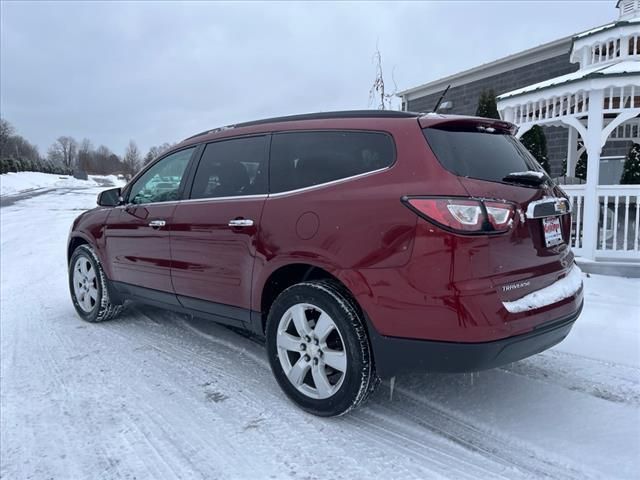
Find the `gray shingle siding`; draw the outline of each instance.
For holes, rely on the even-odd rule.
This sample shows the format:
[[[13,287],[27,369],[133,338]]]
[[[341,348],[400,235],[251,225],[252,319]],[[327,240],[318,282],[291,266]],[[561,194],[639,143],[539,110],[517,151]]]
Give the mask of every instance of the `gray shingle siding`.
[[[446,101],[453,101],[453,108],[445,113],[467,115],[475,114],[479,97],[482,90],[493,89],[497,95],[558,76],[577,71],[578,65],[569,63],[569,53],[567,53],[496,75],[491,76],[462,85],[451,88],[447,94]],[[426,112],[432,109],[442,92],[429,95],[408,101],[407,110],[421,112]]]

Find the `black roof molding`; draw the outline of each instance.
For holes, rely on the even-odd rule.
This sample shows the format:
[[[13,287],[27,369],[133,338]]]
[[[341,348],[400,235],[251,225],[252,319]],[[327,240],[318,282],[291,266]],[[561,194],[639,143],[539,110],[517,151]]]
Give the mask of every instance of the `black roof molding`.
[[[274,123],[309,120],[340,119],[355,118],[415,118],[421,115],[420,113],[390,110],[349,110],[347,111],[321,112],[268,118],[259,120],[235,124],[207,130],[187,138],[185,141],[205,135],[229,129]]]

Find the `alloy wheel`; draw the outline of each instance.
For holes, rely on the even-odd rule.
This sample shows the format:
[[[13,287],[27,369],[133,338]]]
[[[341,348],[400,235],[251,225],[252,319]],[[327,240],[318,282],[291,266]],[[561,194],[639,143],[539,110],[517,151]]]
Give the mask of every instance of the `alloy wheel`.
[[[98,281],[95,269],[89,259],[84,256],[79,256],[74,264],[73,273],[73,283],[74,293],[78,304],[82,310],[88,313],[94,309],[98,300]]]
[[[287,310],[279,321],[276,341],[279,361],[289,382],[300,392],[313,399],[326,399],[335,394],[341,388],[347,369],[347,354],[342,336],[336,324],[328,314],[318,307],[307,303],[300,303],[294,305]]]

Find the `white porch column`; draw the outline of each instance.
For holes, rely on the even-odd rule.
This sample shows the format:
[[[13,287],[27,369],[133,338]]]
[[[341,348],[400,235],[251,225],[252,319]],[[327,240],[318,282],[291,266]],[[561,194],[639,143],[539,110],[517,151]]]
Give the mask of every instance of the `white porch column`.
[[[566,171],[562,174],[571,177],[575,177],[575,169],[577,161],[577,142],[578,132],[574,127],[570,126],[568,128],[568,147],[567,154]]]
[[[594,90],[590,92],[588,117],[587,132],[584,140],[588,157],[587,164],[587,175],[584,204],[583,243],[584,256],[589,259],[595,259],[599,213],[599,202],[597,196],[597,189],[599,181],[600,156],[602,147],[601,138],[603,127],[603,106],[604,94],[603,90]]]

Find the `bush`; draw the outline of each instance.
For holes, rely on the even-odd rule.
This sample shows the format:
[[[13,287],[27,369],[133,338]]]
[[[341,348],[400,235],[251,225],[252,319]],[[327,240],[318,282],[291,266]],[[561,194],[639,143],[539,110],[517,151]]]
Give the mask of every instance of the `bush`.
[[[483,90],[480,95],[478,106],[476,112],[476,116],[484,117],[489,118],[500,119],[500,116],[498,112],[496,100],[494,91],[492,89],[487,91]]]
[[[640,144],[636,143],[633,143],[625,159],[623,170],[620,181],[621,184],[640,184]]]
[[[547,173],[550,173],[550,168],[547,155],[547,148],[546,137],[543,130],[540,126],[536,125],[521,136],[521,141],[527,149],[541,165]]]

